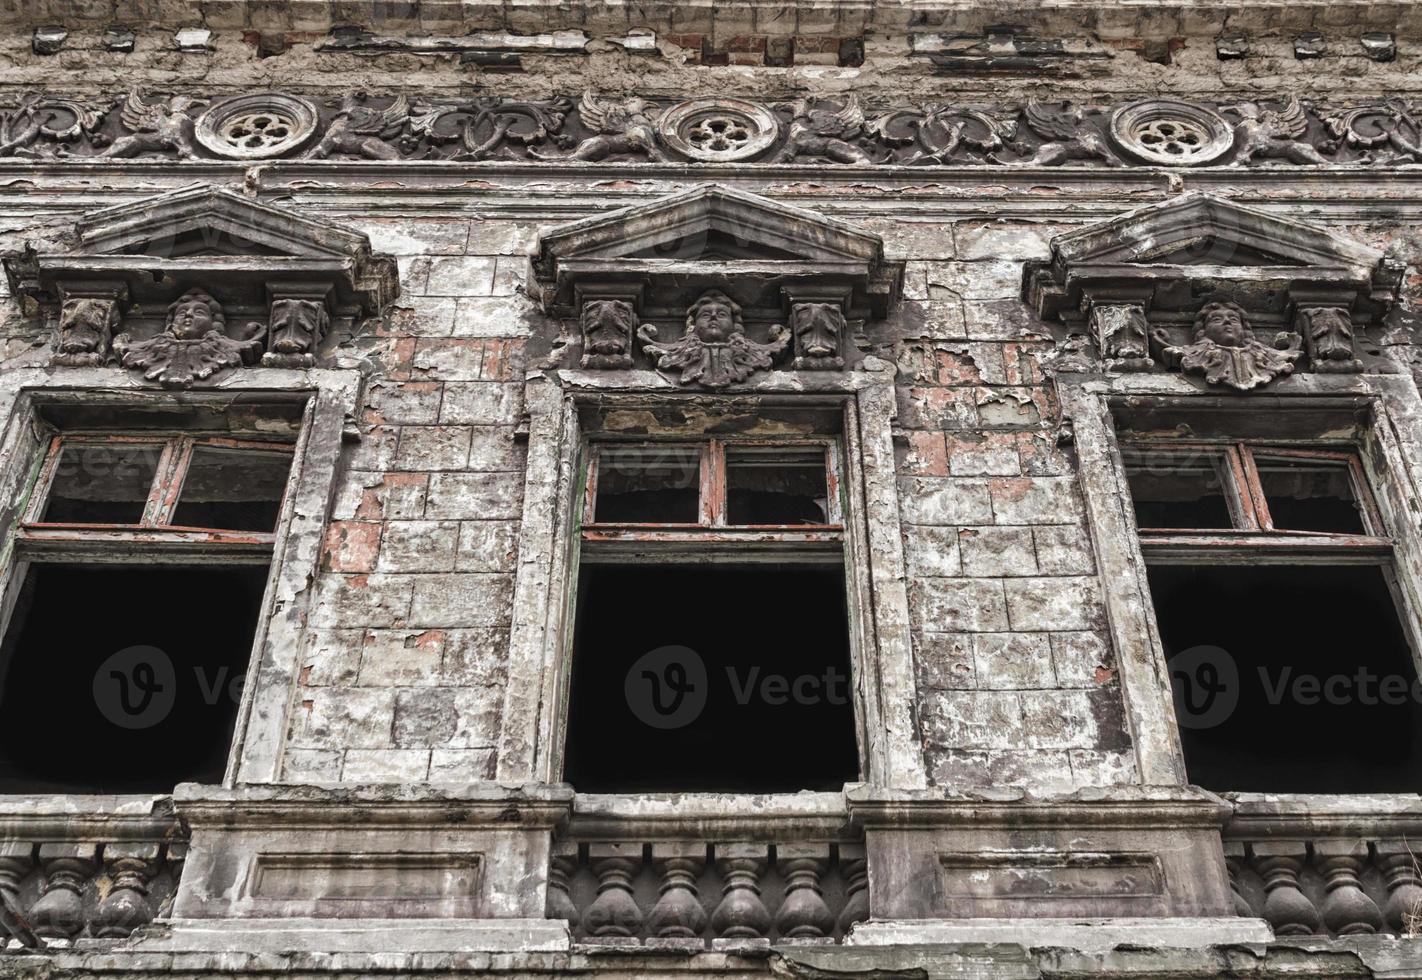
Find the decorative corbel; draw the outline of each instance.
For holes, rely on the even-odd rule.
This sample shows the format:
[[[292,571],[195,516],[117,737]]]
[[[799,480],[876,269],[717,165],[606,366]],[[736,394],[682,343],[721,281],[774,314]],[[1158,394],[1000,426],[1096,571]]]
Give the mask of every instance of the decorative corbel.
[[[297,284],[293,283],[269,283],[267,289],[269,300],[268,350],[261,358],[262,366],[284,368],[310,368],[315,366],[317,349],[329,330],[330,317],[327,303],[332,286],[328,283]]]
[[[782,290],[788,313],[793,355],[791,366],[796,370],[838,370],[844,367],[844,346],[847,340],[848,328],[846,309],[852,293],[850,287],[807,290],[800,286],[791,286]]]
[[[633,366],[633,339],[639,326],[643,287],[624,284],[603,285],[583,283],[576,290],[582,345],[581,367],[589,369],[627,369]]]
[[[1363,362],[1357,358],[1354,343],[1354,329],[1350,311],[1345,307],[1338,305],[1307,306],[1301,305],[1295,308],[1294,329],[1304,340],[1311,368],[1314,372],[1331,373],[1356,373],[1363,369]]]
[[[1089,302],[1087,314],[1090,330],[1106,369],[1117,371],[1148,371],[1154,368],[1156,362],[1150,357],[1146,308],[1143,302],[1113,301],[1094,299]]]
[[[122,311],[128,300],[127,288],[122,282],[105,282],[61,288],[62,300],[56,325],[51,364],[58,366],[99,366],[109,362],[113,339],[119,328],[122,318]]]

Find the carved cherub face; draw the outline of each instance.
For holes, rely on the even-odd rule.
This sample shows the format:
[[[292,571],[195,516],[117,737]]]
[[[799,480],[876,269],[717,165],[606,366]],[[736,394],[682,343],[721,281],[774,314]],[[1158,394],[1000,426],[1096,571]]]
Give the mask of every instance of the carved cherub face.
[[[723,293],[713,290],[702,295],[690,308],[687,315],[687,330],[692,331],[703,343],[726,343],[733,334],[744,332],[738,305]]]
[[[210,295],[200,290],[193,290],[184,294],[169,307],[166,330],[172,337],[182,340],[198,340],[214,329],[220,332],[224,329],[225,322],[221,305]]]
[[[1196,340],[1207,339],[1222,346],[1233,347],[1246,347],[1252,337],[1243,309],[1234,303],[1220,302],[1212,302],[1203,307],[1196,319],[1194,330]]]

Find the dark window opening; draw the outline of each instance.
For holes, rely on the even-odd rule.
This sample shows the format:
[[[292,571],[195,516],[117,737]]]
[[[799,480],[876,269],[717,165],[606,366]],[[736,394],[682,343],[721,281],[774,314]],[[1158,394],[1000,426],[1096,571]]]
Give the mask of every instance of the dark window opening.
[[[67,443],[61,448],[43,520],[50,523],[89,523],[137,525],[142,519],[164,450],[162,443],[136,444],[115,442],[105,444]]]
[[[1190,782],[1215,791],[1322,793],[1422,792],[1422,688],[1383,567],[1274,565],[1253,567],[1157,565],[1147,572],[1161,636],[1169,661]],[[1231,686],[1239,698],[1231,709]]]
[[[1351,468],[1346,460],[1293,458],[1256,452],[1254,457],[1260,483],[1275,529],[1350,534],[1367,534],[1367,529],[1353,487]]]
[[[1122,449],[1138,528],[1208,528],[1227,529],[1233,526],[1229,500],[1226,494],[1226,475],[1224,453],[1212,450],[1180,451]]]
[[[216,782],[222,779],[267,575],[266,565],[133,567],[116,565],[33,564],[28,571],[0,651],[0,793],[168,793],[179,781]]]
[[[269,452],[198,445],[194,449],[171,522],[174,526],[218,528],[227,530],[269,532],[275,530],[292,460],[290,452]]]
[[[646,445],[622,448],[604,447],[598,452],[596,497],[594,511],[597,523],[671,523],[696,524],[700,513],[700,449],[694,448]]]
[[[825,451],[818,447],[727,447],[726,455],[727,523],[731,525],[776,525],[829,524]]]
[[[754,792],[836,791],[859,776],[851,691],[847,606],[842,568],[817,565],[658,565],[649,567],[585,564],[580,571],[564,777],[580,792]]]

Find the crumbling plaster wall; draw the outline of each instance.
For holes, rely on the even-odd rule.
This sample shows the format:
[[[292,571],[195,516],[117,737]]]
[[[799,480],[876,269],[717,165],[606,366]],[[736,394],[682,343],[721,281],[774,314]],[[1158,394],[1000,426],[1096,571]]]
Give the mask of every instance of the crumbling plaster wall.
[[[525,342],[540,316],[522,290],[525,258],[540,228],[686,187],[696,173],[660,176],[615,164],[580,175],[467,169],[438,181],[382,169],[368,180],[275,162],[258,166],[108,165],[81,172],[7,164],[0,176],[0,248],[17,248],[38,227],[90,208],[203,179],[245,188],[258,197],[345,223],[400,260],[401,296],[382,327],[333,341],[336,355],[372,370],[361,441],[343,459],[284,761],[286,781],[463,781],[493,776],[526,459],[518,439]],[[930,777],[940,784],[1106,785],[1136,779],[1069,437],[1054,396],[1048,333],[1019,299],[1023,261],[1044,257],[1052,234],[1182,190],[1181,178],[1159,171],[1031,179],[898,174],[871,181],[811,168],[792,177],[761,175],[749,166],[730,180],[748,190],[824,211],[884,235],[890,254],[909,260],[904,302],[872,340],[899,365],[899,489],[913,616],[920,718]],[[1285,34],[1261,41],[1257,58],[1220,62],[1208,31],[1198,31],[1172,49],[1170,66],[1147,61],[1126,37],[1086,39],[1110,54],[1108,71],[1037,80],[945,77],[909,55],[903,36],[869,37],[863,67],[702,67],[668,36],[648,55],[594,39],[585,56],[524,58],[523,72],[485,75],[450,56],[318,54],[322,31],[281,30],[283,51],[262,58],[261,38],[219,29],[209,54],[176,54],[156,32],[128,56],[94,50],[92,25],[77,25],[70,46],[53,57],[31,54],[29,33],[0,35],[0,91],[33,87],[108,95],[135,85],[200,94],[262,86],[333,94],[360,85],[376,91],[460,92],[483,86],[504,96],[603,93],[784,95],[799,91],[896,95],[1190,92],[1397,91],[1417,88],[1419,58],[1404,47],[1396,62],[1379,65],[1350,49],[1315,62],[1295,62]],[[1370,202],[1412,192],[1364,180],[1338,186],[1318,177],[1294,185],[1279,171],[1209,188],[1258,202],[1297,200],[1296,212],[1414,261],[1417,249],[1410,217],[1371,217]],[[48,335],[3,296],[3,366],[44,364]],[[1334,26],[1355,44],[1358,22]]]

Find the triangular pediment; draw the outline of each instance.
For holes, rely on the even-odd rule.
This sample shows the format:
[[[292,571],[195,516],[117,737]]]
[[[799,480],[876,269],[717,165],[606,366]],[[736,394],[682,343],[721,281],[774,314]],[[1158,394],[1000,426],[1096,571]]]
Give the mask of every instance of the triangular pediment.
[[[713,183],[653,201],[555,228],[540,236],[536,265],[544,269],[557,260],[655,257],[683,261],[722,256],[810,261],[861,261],[875,263],[882,261],[883,243],[880,237],[811,211]]]
[[[167,304],[183,289],[200,287],[225,302],[261,306],[273,291],[290,291],[297,283],[326,295],[333,315],[364,315],[384,308],[398,290],[398,271],[394,259],[374,253],[365,234],[297,213],[287,207],[258,202],[233,191],[206,185],[196,185],[84,214],[67,231],[46,241],[27,242],[23,250],[5,257],[5,269],[13,291],[39,303],[52,302],[76,290],[104,289],[126,295],[131,303]]]
[[[1054,239],[1052,265],[1076,271],[1083,267],[1116,265],[1332,268],[1373,269],[1382,260],[1382,253],[1310,224],[1206,194],[1192,193],[1130,212]]]
[[[743,303],[755,297],[772,299],[776,282],[804,288],[811,282],[853,291],[855,303],[866,303],[880,314],[900,291],[904,263],[886,260],[881,237],[811,211],[722,185],[707,184],[641,204],[556,227],[541,233],[531,264],[533,284],[546,309],[570,310],[581,284],[637,281],[653,290],[672,281],[729,288]]]
[[[1191,308],[1203,294],[1229,294],[1256,306],[1282,309],[1293,295],[1330,296],[1329,303],[1346,304],[1396,293],[1401,269],[1382,252],[1306,222],[1203,193],[1191,192],[1058,236],[1051,241],[1051,259],[1045,263],[1029,263],[1024,273],[1024,296],[1042,316],[1078,316],[1090,304],[1109,300],[1145,303],[1158,310]]]
[[[164,259],[184,258],[246,256],[337,259],[358,257],[370,253],[369,241],[363,235],[248,198],[229,190],[200,185],[84,214],[75,226],[79,245],[73,254],[94,255],[143,255]]]

